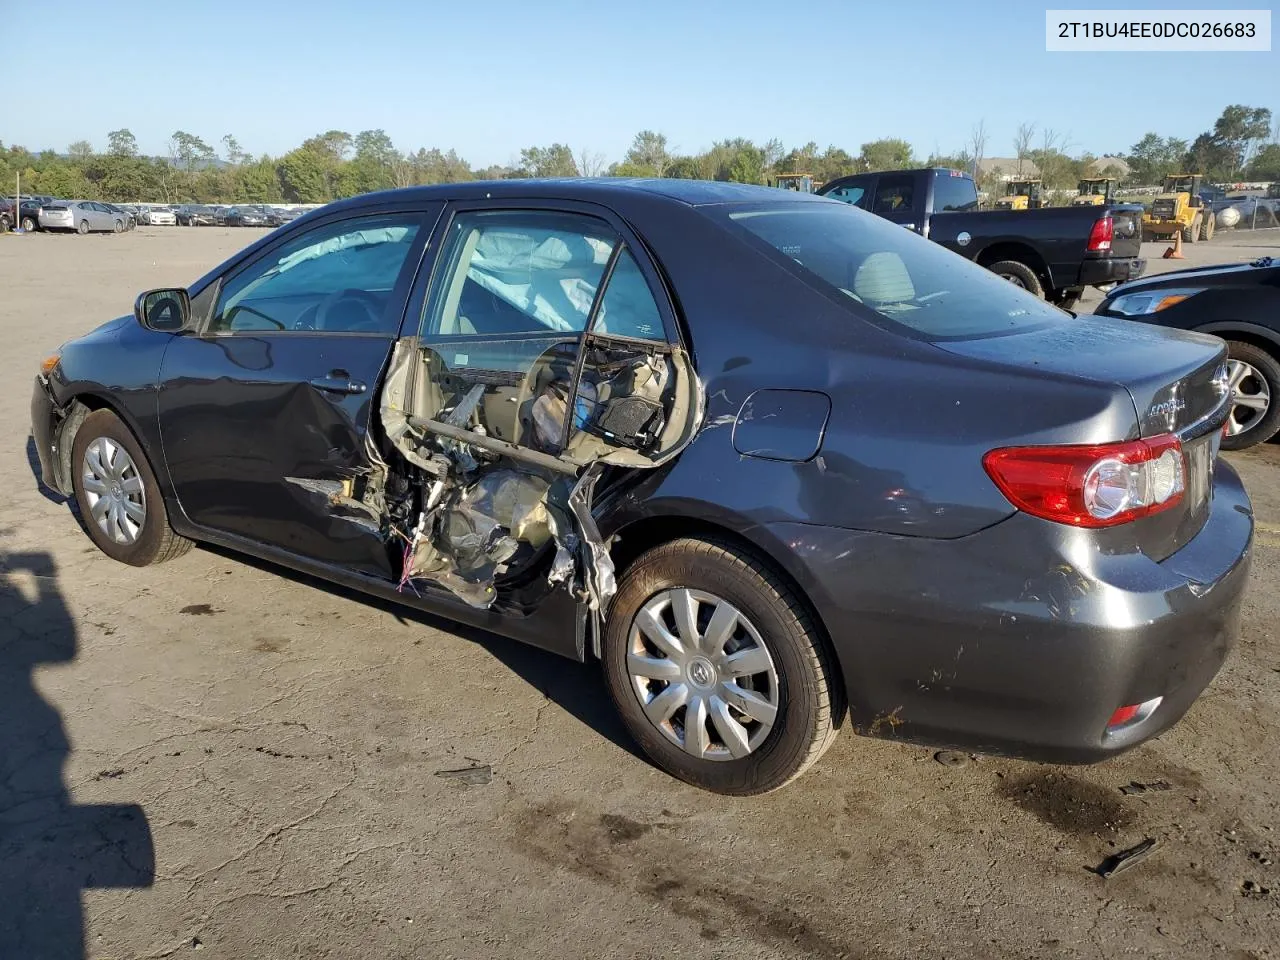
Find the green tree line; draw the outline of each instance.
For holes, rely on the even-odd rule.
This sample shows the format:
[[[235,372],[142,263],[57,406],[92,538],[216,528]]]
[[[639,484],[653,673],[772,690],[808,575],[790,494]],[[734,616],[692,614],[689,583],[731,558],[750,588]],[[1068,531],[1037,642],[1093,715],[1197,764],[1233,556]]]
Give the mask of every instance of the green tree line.
[[[64,153],[0,145],[0,191],[8,191],[19,173],[24,192],[113,201],[321,203],[378,189],[481,179],[572,176],[622,176],[667,177],[762,183],[781,173],[808,173],[821,183],[852,173],[935,165],[967,170],[988,181],[1019,173],[1021,169],[991,169],[981,163],[990,146],[981,122],[963,147],[948,154],[935,149],[923,158],[906,139],[886,138],[863,143],[856,154],[834,144],[821,149],[815,141],[788,150],[777,138],[761,144],[745,138],[724,139],[697,153],[681,153],[661,132],[639,131],[621,160],[607,165],[603,156],[560,143],[525,148],[513,165],[475,168],[451,149],[425,148],[403,153],[381,128],[353,134],[335,129],[313,136],[282,156],[251,156],[230,133],[214,144],[184,130],[173,132],[164,157],[141,156],[135,136],[128,128],[109,131],[104,152],[83,140],[70,144]],[[1128,185],[1151,184],[1177,169],[1203,173],[1211,181],[1280,180],[1280,131],[1273,131],[1271,110],[1232,104],[1210,129],[1190,142],[1147,132],[1123,156],[1131,166]],[[1087,153],[1071,156],[1066,136],[1024,122],[1012,143],[1015,167],[1030,159],[1050,189],[1070,189],[1079,178],[1098,172],[1096,158]]]

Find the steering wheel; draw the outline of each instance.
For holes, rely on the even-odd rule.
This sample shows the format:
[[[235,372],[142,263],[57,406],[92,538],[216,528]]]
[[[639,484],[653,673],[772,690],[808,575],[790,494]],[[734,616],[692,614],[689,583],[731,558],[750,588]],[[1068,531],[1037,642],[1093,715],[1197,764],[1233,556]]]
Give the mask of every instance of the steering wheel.
[[[363,331],[377,332],[382,328],[381,316],[383,311],[376,298],[365,290],[343,289],[328,295],[318,304],[313,321],[314,329],[321,331],[335,330],[340,332]]]

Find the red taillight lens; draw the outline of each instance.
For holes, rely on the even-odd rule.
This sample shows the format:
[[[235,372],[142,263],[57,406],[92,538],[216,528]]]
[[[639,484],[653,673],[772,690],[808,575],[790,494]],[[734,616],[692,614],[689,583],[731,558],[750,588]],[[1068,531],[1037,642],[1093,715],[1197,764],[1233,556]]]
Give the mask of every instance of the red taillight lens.
[[[1180,443],[1171,433],[1148,439],[1101,445],[1072,445],[1002,448],[989,452],[983,459],[985,469],[1008,500],[1020,510],[1042,518],[1074,526],[1093,528],[1117,525],[1170,508],[1181,500],[1185,487],[1185,462]]]
[[[1109,734],[1118,732],[1150,717],[1160,705],[1164,699],[1161,695],[1141,703],[1119,707],[1112,714],[1107,724],[1105,733]]]
[[[1087,250],[1093,252],[1107,251],[1111,249],[1114,232],[1113,218],[1108,216],[1098,219],[1092,227],[1087,246]]]

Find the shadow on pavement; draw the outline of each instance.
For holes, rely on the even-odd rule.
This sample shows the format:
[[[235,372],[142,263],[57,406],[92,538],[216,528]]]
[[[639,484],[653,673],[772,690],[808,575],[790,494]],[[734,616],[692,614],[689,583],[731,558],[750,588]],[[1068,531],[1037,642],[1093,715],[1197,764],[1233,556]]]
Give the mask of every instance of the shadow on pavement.
[[[625,751],[648,762],[628,734],[617,714],[596,664],[582,664],[490,632],[373,596],[265,560],[202,542],[199,548],[237,563],[249,565],[311,587],[389,612],[403,623],[415,623],[460,637],[479,646],[509,669],[594,731]]]
[[[33,680],[37,666],[74,661],[78,649],[75,625],[59,591],[55,563],[44,553],[0,554],[0,957],[48,960],[81,960],[85,956],[81,895],[86,888],[149,887],[154,881],[154,850],[148,822],[140,805],[75,805],[61,774],[71,748],[58,711],[40,695]]]

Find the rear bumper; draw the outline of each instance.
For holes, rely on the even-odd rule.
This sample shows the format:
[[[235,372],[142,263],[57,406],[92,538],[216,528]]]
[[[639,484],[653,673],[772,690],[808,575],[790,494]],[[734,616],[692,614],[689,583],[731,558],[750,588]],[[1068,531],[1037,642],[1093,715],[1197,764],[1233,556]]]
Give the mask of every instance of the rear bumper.
[[[1082,286],[1094,286],[1124,282],[1139,278],[1145,270],[1147,262],[1144,258],[1112,258],[1084,261],[1080,267],[1079,281]]]
[[[798,551],[807,565],[808,587],[835,646],[849,698],[852,726],[861,733],[1050,762],[1095,762],[1156,736],[1177,722],[1219,670],[1235,640],[1251,556],[1253,520],[1249,499],[1231,465],[1218,461],[1213,507],[1201,533],[1160,564],[1140,554],[1106,555],[1086,533],[1020,514],[972,536],[946,541],[867,534],[794,524],[771,525],[771,531]],[[1108,720],[1117,708],[1158,698],[1163,699],[1148,718],[1108,735]]]

